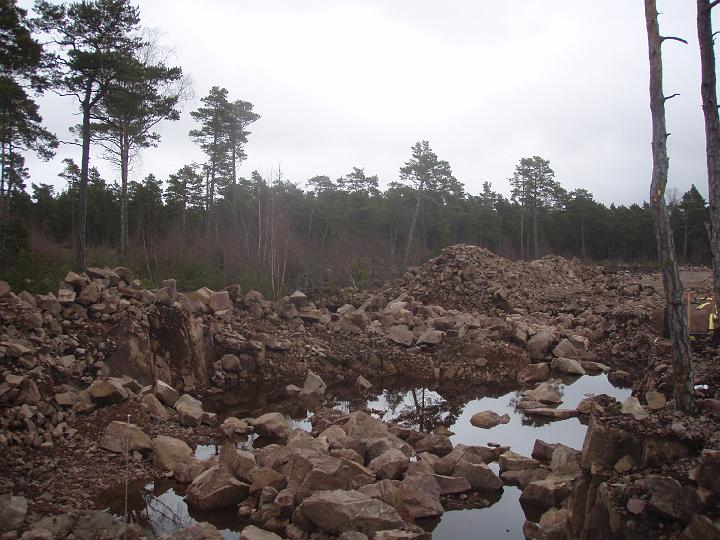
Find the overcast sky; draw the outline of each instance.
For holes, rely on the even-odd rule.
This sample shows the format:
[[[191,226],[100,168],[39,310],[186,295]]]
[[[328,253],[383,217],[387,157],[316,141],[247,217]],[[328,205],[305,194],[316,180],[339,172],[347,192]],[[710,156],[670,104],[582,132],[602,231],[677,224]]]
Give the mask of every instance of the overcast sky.
[[[646,201],[650,178],[650,130],[647,47],[642,0],[525,0],[521,1],[342,0],[140,0],[142,24],[161,30],[161,43],[174,48],[174,60],[194,82],[195,101],[186,105],[180,121],[161,125],[161,146],[145,151],[130,175],[137,180],[152,172],[162,179],[190,161],[203,161],[203,155],[186,135],[194,126],[189,114],[214,84],[228,88],[230,98],[251,101],[262,118],[253,125],[240,173],[247,177],[254,168],[267,177],[281,167],[283,177],[301,184],[314,175],[342,176],[356,166],[378,175],[384,184],[397,179],[399,167],[409,158],[412,144],[426,138],[440,158],[448,160],[456,177],[474,194],[489,180],[500,193],[509,194],[508,180],[521,157],[536,155],[549,159],[559,181],[568,189],[587,188],[602,202],[630,203]],[[683,192],[694,182],[706,194],[704,135],[699,87],[700,74],[693,1],[659,0],[661,32],[687,38],[689,46],[673,42],[664,44],[665,92],[682,94],[668,103],[670,185]],[[77,122],[76,105],[70,98],[47,96],[39,100],[48,128],[68,140],[67,126]],[[28,159],[33,181],[64,185],[57,177],[63,157],[79,158],[79,148],[67,145],[50,164]],[[119,175],[94,150],[91,162],[111,181]],[[32,1],[20,0],[19,5],[31,7]]]

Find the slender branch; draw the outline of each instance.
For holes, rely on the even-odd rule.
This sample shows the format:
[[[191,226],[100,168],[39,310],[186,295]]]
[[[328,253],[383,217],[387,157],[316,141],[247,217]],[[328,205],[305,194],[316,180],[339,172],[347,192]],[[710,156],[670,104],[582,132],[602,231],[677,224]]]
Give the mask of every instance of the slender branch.
[[[675,93],[669,96],[664,97],[664,100],[667,101],[675,97],[680,95],[679,93]]]
[[[709,9],[711,9],[720,4],[720,0],[713,0],[709,5]]]
[[[60,140],[58,141],[60,144],[71,145],[82,147],[82,144],[77,142]]]
[[[665,41],[665,40],[669,40],[678,41],[685,44],[689,44],[688,43],[685,39],[679,37],[673,36],[662,36],[660,39],[661,43]]]

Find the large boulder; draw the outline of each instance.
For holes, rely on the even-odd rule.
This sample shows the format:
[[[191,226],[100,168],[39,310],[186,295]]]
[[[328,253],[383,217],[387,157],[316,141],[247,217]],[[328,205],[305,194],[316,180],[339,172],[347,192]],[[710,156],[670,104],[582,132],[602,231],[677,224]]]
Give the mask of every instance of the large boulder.
[[[453,447],[452,443],[446,435],[432,433],[428,435],[416,443],[414,445],[416,453],[427,452],[441,457],[446,455],[452,451]]]
[[[570,375],[585,375],[586,373],[579,361],[573,358],[558,357],[552,359],[551,366],[551,370]]]
[[[487,429],[494,427],[500,424],[506,424],[510,422],[510,418],[508,414],[499,415],[493,411],[487,410],[489,411],[481,411],[476,413],[471,417],[470,422],[475,427]]]
[[[179,392],[166,383],[160,380],[157,380],[153,389],[153,394],[161,401],[166,405],[170,407],[174,407],[179,397]]]
[[[295,489],[297,501],[301,501],[316,491],[331,490],[346,490],[357,489],[376,480],[376,476],[374,472],[360,464],[350,460],[321,454],[315,451],[307,449],[295,450],[291,458],[288,476],[288,486]]]
[[[254,429],[258,434],[272,439],[285,440],[289,437],[291,430],[285,416],[277,412],[273,412],[262,415],[251,422]]]
[[[469,452],[465,452],[458,462],[453,466],[452,473],[453,476],[465,478],[474,490],[491,491],[502,489],[502,482],[492,469],[490,469],[480,457]]]
[[[546,404],[558,404],[562,403],[562,396],[556,384],[549,382],[540,383],[536,388],[522,392],[523,397],[525,400],[534,401]]]
[[[97,379],[91,383],[87,390],[93,400],[102,405],[106,405],[118,403],[128,398],[129,394],[127,390],[115,379],[101,380],[103,379]]]
[[[205,412],[202,407],[202,403],[188,394],[184,394],[175,402],[175,408],[178,413],[180,422],[181,425],[189,427],[197,427],[204,421],[208,421],[215,416],[214,414]]]
[[[211,294],[208,300],[208,307],[214,312],[229,310],[233,308],[233,304],[230,298],[228,291],[218,291]]]
[[[414,519],[433,517],[439,516],[443,514],[444,510],[440,500],[441,492],[438,483],[432,475],[413,475],[406,476],[401,485],[405,507]]]
[[[391,480],[398,479],[401,475],[408,467],[410,463],[407,456],[399,450],[395,449],[390,449],[374,459],[368,464],[368,468],[376,475],[378,479],[389,479]]]
[[[553,356],[559,358],[576,358],[580,355],[576,347],[568,338],[563,338],[558,344],[552,351]]]
[[[249,495],[249,485],[238,480],[227,470],[223,467],[216,465],[203,472],[193,480],[187,490],[185,498],[190,506],[202,511],[212,511],[236,506]]]
[[[116,453],[125,453],[126,450],[133,451],[146,452],[151,449],[152,444],[149,436],[142,431],[137,425],[129,423],[117,421],[113,421],[105,428],[103,437],[100,442],[101,447]]]
[[[547,363],[540,363],[536,364],[530,364],[524,367],[517,375],[517,381],[522,384],[546,381],[550,375],[550,369]]]
[[[535,459],[520,455],[511,451],[508,451],[501,455],[499,459],[500,472],[509,471],[520,471],[528,469],[536,468],[540,466],[540,462]]]
[[[167,436],[161,435],[152,440],[153,460],[153,466],[164,471],[172,471],[178,463],[182,463],[188,461],[193,455],[192,449],[182,440]]]
[[[324,395],[327,388],[327,386],[320,376],[311,371],[309,371],[300,394],[302,396],[311,396],[318,397]]]
[[[358,531],[370,536],[379,530],[398,529],[404,528],[404,522],[396,510],[391,506],[383,502],[369,497],[355,490],[335,490],[331,491],[320,491],[305,499],[295,510],[292,521],[302,529],[308,531],[318,527],[334,535],[339,535],[346,531]]]
[[[552,332],[548,329],[544,329],[533,335],[528,341],[526,346],[529,353],[530,353],[531,359],[536,360],[543,360],[555,341],[555,338]]]
[[[142,397],[141,402],[141,406],[150,414],[158,417],[162,419],[166,419],[170,416],[166,408],[154,394],[148,393]]]

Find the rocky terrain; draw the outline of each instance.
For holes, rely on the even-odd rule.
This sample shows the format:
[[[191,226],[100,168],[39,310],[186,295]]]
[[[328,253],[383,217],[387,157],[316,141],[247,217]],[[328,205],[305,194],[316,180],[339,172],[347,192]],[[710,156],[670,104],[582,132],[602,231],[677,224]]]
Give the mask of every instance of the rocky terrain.
[[[85,274],[69,273],[56,291],[40,296],[0,287],[0,538],[122,538],[125,527],[93,505],[98,494],[118,484],[127,469],[130,479],[172,478],[186,486],[186,504],[203,512],[232,507],[249,523],[240,538],[345,539],[430,538],[418,524],[451,508],[473,507],[510,483],[522,487],[522,501],[541,510],[542,518],[525,523],[526,538],[720,538],[720,439],[717,434],[719,359],[715,349],[699,347],[695,364],[700,414],[690,417],[673,411],[669,343],[659,336],[663,300],[650,275],[604,269],[552,256],[531,262],[511,262],[475,246],[458,245],[377,291],[342,290],[332,298],[309,299],[300,291],[274,301],[235,285],[219,291],[178,292],[174,279],[146,291],[127,268],[89,268]],[[529,417],[559,420],[578,415],[590,423],[582,450],[538,440],[530,457],[506,447],[453,445],[442,425],[428,433],[380,420],[367,410],[344,412],[319,406],[329,384],[367,390],[389,376],[473,387],[484,384],[521,386],[525,392],[516,407]],[[240,391],[261,385],[277,387],[290,401],[316,402],[312,433],[291,426],[279,411],[243,418],[209,412],[203,402],[222,391]],[[613,383],[633,388],[633,396],[622,404],[606,396],[589,397],[575,409],[563,408],[550,377],[604,372]],[[173,538],[219,538],[213,525],[202,524],[174,533]],[[471,419],[480,430],[508,421],[489,410]],[[219,456],[197,459],[192,448],[207,441],[221,445]],[[238,450],[238,441],[258,435],[251,450]],[[702,298],[710,287],[695,284],[690,299]],[[127,538],[143,537],[149,532],[134,525]]]

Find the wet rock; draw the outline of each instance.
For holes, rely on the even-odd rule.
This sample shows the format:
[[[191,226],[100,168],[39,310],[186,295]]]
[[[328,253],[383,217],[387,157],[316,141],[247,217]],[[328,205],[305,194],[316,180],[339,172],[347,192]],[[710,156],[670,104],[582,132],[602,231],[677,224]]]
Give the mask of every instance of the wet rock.
[[[240,534],[239,540],[283,540],[280,536],[274,533],[267,531],[261,529],[253,525],[251,525],[244,528]]]
[[[448,437],[440,434],[432,433],[423,438],[414,445],[416,453],[428,452],[429,453],[437,456],[442,457],[448,454],[452,451],[453,447],[452,443]]]
[[[150,450],[152,446],[150,438],[135,424],[117,421],[113,421],[105,428],[103,437],[100,442],[101,447],[116,453],[125,453],[127,450],[132,451],[146,452]]]
[[[595,374],[606,373],[610,371],[610,367],[604,364],[598,362],[588,361],[582,361],[581,365],[585,371],[589,374]]]
[[[529,503],[542,508],[549,508],[555,506],[560,506],[562,502],[567,498],[571,490],[571,483],[575,479],[576,475],[567,475],[559,476],[551,475],[544,479],[533,481],[527,484],[520,497],[521,502]]]
[[[509,414],[505,414],[501,416],[493,411],[488,410],[474,413],[469,422],[475,427],[487,429],[494,427],[500,424],[508,424],[510,420]]]
[[[381,501],[369,497],[357,491],[333,490],[335,491],[322,491],[314,494],[303,501],[293,514],[292,521],[304,530],[309,531],[316,526],[333,534],[338,535],[346,531],[357,531],[371,536],[376,532],[382,530],[403,528],[404,522],[396,510],[392,507]]]
[[[301,396],[312,396],[316,397],[324,395],[327,388],[327,386],[320,376],[311,371],[309,371],[304,383],[302,390],[300,393]]]
[[[538,532],[536,536],[537,540],[566,540],[566,526],[568,518],[568,509],[563,509],[551,508],[542,515],[540,519]]]
[[[501,474],[501,477],[504,482],[518,485],[521,489],[525,489],[529,483],[539,480],[543,480],[549,476],[549,471],[544,468],[536,468],[532,469],[528,469],[520,471],[506,471]]]
[[[98,379],[93,381],[87,390],[94,401],[102,405],[106,405],[118,403],[128,398],[129,394],[125,388],[115,380],[104,380]]]
[[[155,383],[153,390],[153,394],[161,401],[166,405],[170,407],[174,407],[179,397],[179,394],[176,390],[166,383],[160,380]]]
[[[223,371],[231,373],[238,373],[242,371],[240,360],[235,354],[224,354],[221,359],[221,364]]]
[[[462,477],[447,476],[435,474],[433,476],[439,487],[440,491],[440,495],[458,494],[466,492],[470,490],[471,486],[467,479]]]
[[[272,439],[285,440],[289,437],[291,431],[288,423],[284,416],[280,413],[275,412],[265,414],[253,420],[251,423],[254,429],[258,434]]]
[[[166,408],[154,394],[148,392],[141,400],[141,405],[148,413],[158,417],[162,419],[166,419],[170,416]]]
[[[541,407],[539,408],[531,408],[523,409],[523,413],[528,416],[536,416],[553,419],[554,420],[563,420],[574,417],[578,415],[578,411],[569,409],[561,409],[545,407]]]
[[[672,519],[680,521],[687,524],[700,507],[700,502],[695,490],[688,486],[682,486],[675,478],[660,476],[653,476],[636,481],[637,486],[650,492],[649,506],[657,512]]]
[[[623,387],[631,387],[633,380],[632,376],[628,372],[621,370],[616,370],[608,373],[608,379],[613,385]]]
[[[535,389],[522,391],[523,398],[527,400],[540,402],[546,404],[558,404],[562,403],[562,397],[556,385],[549,382],[540,383]]]
[[[465,478],[474,490],[494,491],[502,488],[502,480],[478,457],[466,452],[455,465],[452,470],[452,475]]]
[[[407,510],[414,519],[426,518],[439,516],[443,514],[444,510],[440,500],[440,487],[432,475],[414,475],[408,476],[402,481],[401,487],[404,503]]]
[[[406,455],[398,449],[390,449],[374,459],[368,464],[368,468],[376,475],[378,479],[388,479],[393,480],[399,478],[409,465],[409,461]]]
[[[25,497],[8,495],[0,495],[0,531],[7,531],[20,528],[24,521],[28,510],[28,502]]]
[[[232,507],[238,504],[249,495],[249,485],[238,480],[228,471],[223,467],[217,465],[205,471],[195,478],[188,488],[185,498],[189,504],[199,510],[209,511]]]
[[[551,366],[551,370],[570,375],[585,375],[586,372],[577,360],[572,358],[558,357],[552,359]]]
[[[216,528],[216,527],[211,524],[206,522],[202,522],[161,537],[163,540],[222,540],[224,538]]]
[[[500,472],[509,471],[520,471],[528,469],[537,468],[541,463],[535,459],[520,455],[511,451],[509,451],[502,454],[499,459]]]
[[[182,440],[167,436],[161,435],[152,440],[153,462],[153,466],[161,470],[170,471],[174,470],[176,464],[188,461],[193,455],[192,449]]]
[[[530,364],[522,369],[517,376],[517,381],[522,384],[546,381],[550,375],[550,369],[547,363],[541,363],[537,364]]]
[[[373,536],[374,540],[430,540],[431,534],[421,530],[386,530],[384,531],[379,531]]]

